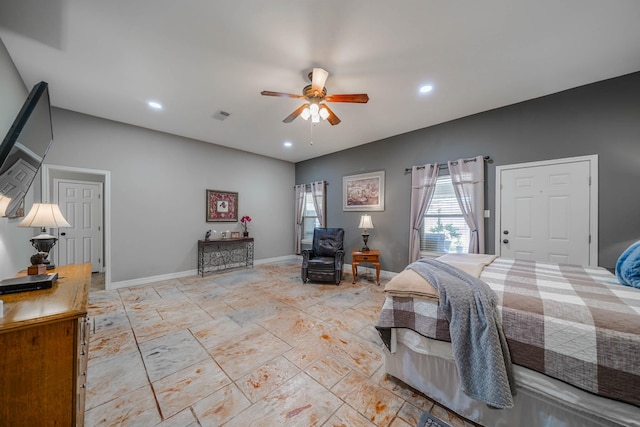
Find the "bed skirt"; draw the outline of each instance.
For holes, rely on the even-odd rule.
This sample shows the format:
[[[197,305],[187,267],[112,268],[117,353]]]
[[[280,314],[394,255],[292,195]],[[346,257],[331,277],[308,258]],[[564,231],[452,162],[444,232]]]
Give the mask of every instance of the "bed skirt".
[[[484,426],[499,427],[525,426],[538,427],[589,427],[616,426],[640,427],[639,408],[632,405],[597,396],[529,369],[514,365],[514,374],[517,386],[517,393],[514,397],[514,408],[501,410],[489,408],[486,404],[469,398],[464,394],[459,386],[460,381],[452,355],[450,343],[425,338],[412,331],[401,329],[393,340],[395,345],[393,354],[385,349],[385,366],[386,372],[422,392],[434,400],[466,418]]]

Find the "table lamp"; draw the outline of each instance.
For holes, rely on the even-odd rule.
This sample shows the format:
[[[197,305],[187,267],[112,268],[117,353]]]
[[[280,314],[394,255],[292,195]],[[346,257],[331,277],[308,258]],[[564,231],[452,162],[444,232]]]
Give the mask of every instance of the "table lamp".
[[[20,227],[37,227],[41,228],[41,234],[30,239],[31,244],[44,258],[43,264],[45,265],[47,270],[55,268],[55,265],[48,260],[49,253],[55,245],[58,239],[54,236],[47,233],[46,227],[57,228],[66,228],[71,226],[63,216],[58,205],[54,204],[35,203],[25,218],[17,225]]]
[[[362,235],[364,242],[364,247],[360,250],[363,251],[369,251],[369,247],[367,245],[369,235],[368,230],[368,229],[372,229],[374,228],[371,217],[370,215],[365,214],[361,216],[360,223],[358,228],[364,229]]]

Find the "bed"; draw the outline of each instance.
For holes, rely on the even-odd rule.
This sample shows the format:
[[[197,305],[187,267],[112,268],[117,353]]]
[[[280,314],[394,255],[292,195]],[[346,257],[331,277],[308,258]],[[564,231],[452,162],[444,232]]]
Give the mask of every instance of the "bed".
[[[500,327],[508,348],[505,365],[509,375],[508,387],[512,392],[512,401],[502,407],[469,392],[468,381],[490,381],[500,373],[495,367],[468,372],[466,361],[460,361],[459,339],[450,339],[459,332],[450,328],[450,313],[442,308],[442,284],[433,285],[411,265],[385,285],[386,297],[376,326],[385,344],[385,368],[387,372],[468,419],[484,426],[640,426],[640,289],[619,285],[617,277],[605,269],[507,259],[493,256],[452,254],[439,258],[440,264],[482,281],[491,289]],[[453,300],[451,291],[444,300]]]

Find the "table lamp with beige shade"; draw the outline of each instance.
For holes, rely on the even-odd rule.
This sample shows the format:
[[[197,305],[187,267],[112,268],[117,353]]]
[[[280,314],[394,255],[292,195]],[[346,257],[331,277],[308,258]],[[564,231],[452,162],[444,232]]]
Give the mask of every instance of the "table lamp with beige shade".
[[[35,203],[25,218],[17,225],[20,227],[36,227],[41,228],[41,234],[30,239],[32,246],[39,252],[32,259],[32,265],[39,265],[44,264],[46,270],[54,269],[55,265],[48,260],[48,256],[58,239],[47,232],[47,228],[67,228],[71,226],[62,214],[57,204]],[[31,268],[30,274],[41,274],[41,266],[37,269]],[[36,262],[41,261],[41,264]]]

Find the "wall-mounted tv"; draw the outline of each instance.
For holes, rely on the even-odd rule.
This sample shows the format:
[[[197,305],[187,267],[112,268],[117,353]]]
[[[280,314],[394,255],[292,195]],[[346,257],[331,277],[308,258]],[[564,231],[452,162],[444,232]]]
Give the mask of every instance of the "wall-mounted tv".
[[[0,216],[15,217],[24,216],[24,199],[40,167],[53,139],[48,86],[47,82],[40,82],[34,86],[0,146]]]

